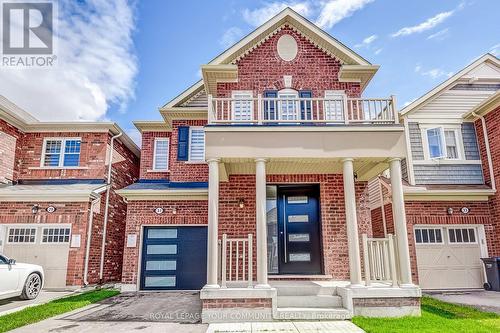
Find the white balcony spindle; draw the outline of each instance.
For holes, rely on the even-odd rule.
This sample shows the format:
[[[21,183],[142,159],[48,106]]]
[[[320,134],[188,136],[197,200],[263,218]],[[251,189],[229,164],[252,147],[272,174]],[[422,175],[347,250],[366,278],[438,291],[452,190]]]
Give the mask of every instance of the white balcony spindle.
[[[398,280],[395,256],[395,249],[393,235],[389,234],[387,238],[368,238],[366,234],[362,234],[362,239],[364,267],[364,275],[365,285],[369,286],[374,282],[389,284],[393,286],[397,286]]]

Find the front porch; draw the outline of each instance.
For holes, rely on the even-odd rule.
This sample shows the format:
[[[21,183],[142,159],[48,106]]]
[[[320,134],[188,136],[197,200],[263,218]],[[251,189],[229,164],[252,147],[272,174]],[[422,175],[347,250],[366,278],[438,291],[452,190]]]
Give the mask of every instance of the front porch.
[[[326,319],[350,319],[353,315],[383,316],[419,315],[421,290],[412,283],[401,179],[401,161],[398,157],[336,158],[318,160],[316,165],[323,165],[313,175],[309,164],[299,159],[292,163],[274,158],[236,159],[235,158],[208,158],[209,170],[207,283],[201,292],[203,307],[203,320],[207,322]],[[359,179],[358,172],[366,173],[388,166],[393,176],[392,192],[396,234],[383,239],[372,239],[370,216],[367,206],[367,181]],[[297,170],[294,174],[276,172],[280,162],[284,170]],[[318,217],[311,206],[316,198]],[[318,226],[317,237],[315,233],[314,223]],[[331,171],[324,169],[328,164]],[[310,171],[300,173],[300,169]],[[302,188],[304,192],[295,192]]]

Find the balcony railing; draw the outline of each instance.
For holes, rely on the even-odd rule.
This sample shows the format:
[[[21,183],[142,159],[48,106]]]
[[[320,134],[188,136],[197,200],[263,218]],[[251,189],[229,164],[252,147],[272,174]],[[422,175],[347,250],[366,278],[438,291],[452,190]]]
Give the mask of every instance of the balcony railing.
[[[399,122],[394,96],[388,99],[368,98],[295,98],[291,99],[283,98],[269,98],[259,95],[255,98],[216,98],[208,95],[208,104],[209,124],[255,124],[259,125],[274,124],[323,125],[332,124],[395,124]]]

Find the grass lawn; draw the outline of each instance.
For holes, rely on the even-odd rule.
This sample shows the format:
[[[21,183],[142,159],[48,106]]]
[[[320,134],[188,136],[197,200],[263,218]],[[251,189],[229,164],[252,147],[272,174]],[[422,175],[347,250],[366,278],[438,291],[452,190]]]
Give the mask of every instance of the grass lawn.
[[[376,318],[356,317],[352,318],[354,323],[369,333],[388,332],[394,333],[401,332],[417,332],[421,333],[434,332],[444,333],[449,332],[457,333],[462,332],[475,332],[480,333],[485,332],[500,332],[500,316],[496,314],[479,311],[471,307],[455,305],[424,296],[422,299],[422,317],[384,318]]]
[[[23,326],[37,322],[61,314],[98,302],[102,300],[119,294],[119,291],[111,289],[101,289],[59,299],[51,301],[41,305],[29,307],[19,311],[2,316],[0,316],[0,332],[4,332]]]

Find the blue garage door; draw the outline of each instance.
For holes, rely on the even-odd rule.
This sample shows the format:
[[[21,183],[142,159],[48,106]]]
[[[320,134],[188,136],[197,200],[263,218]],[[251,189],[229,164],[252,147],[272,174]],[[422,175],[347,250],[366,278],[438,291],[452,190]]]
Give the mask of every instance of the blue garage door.
[[[141,290],[196,290],[201,289],[206,282],[207,236],[207,227],[186,227],[145,227],[142,253],[141,276]]]

